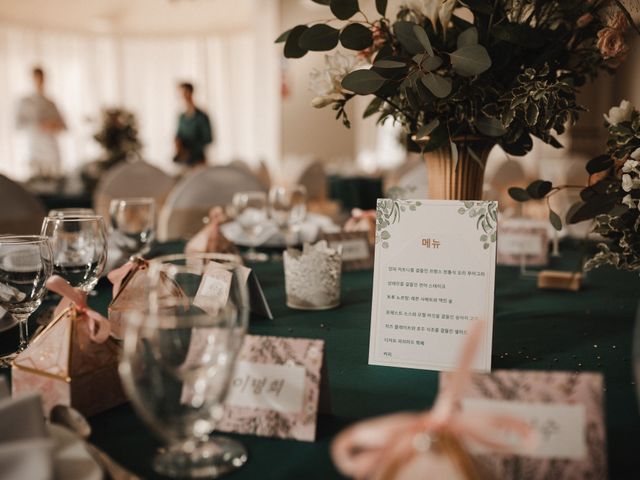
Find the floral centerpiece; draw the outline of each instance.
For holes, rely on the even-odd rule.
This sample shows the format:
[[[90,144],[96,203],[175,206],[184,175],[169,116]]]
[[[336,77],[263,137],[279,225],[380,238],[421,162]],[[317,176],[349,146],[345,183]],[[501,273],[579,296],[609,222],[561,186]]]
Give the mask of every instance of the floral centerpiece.
[[[511,188],[509,192],[514,199],[524,202],[533,199],[546,199],[549,206],[550,220],[556,229],[561,229],[563,225],[562,219],[550,206],[549,199],[559,191],[571,188],[580,189],[580,200],[570,208],[566,216],[566,223],[576,223],[589,220],[595,221],[593,231],[601,235],[606,241],[598,244],[599,252],[585,264],[585,269],[589,270],[604,265],[611,265],[617,268],[634,271],[640,271],[640,113],[628,101],[624,101],[617,107],[613,107],[605,117],[609,135],[606,153],[590,160],[586,166],[590,178],[587,186],[555,185],[548,181],[536,180],[525,189],[516,187]]]
[[[313,74],[312,85],[319,95],[311,103],[317,107],[331,106],[345,125],[350,126],[344,106],[357,95],[374,95],[364,116],[378,114],[380,123],[391,117],[404,127],[409,150],[424,152],[429,170],[429,194],[431,198],[480,199],[484,168],[490,149],[498,143],[509,154],[522,155],[532,149],[532,136],[557,147],[561,146],[555,136],[564,131],[566,125],[575,122],[582,108],[576,102],[578,88],[602,70],[613,72],[629,51],[624,38],[632,17],[618,0],[426,0],[410,2],[399,8],[393,19],[387,15],[387,0],[375,0],[375,6],[380,18],[370,19],[360,7],[358,0],[313,0],[328,7],[335,18],[308,25],[298,25],[284,33],[275,41],[284,43],[285,58],[300,58],[310,51],[330,51],[340,45],[354,54],[337,53],[326,56],[326,68]]]

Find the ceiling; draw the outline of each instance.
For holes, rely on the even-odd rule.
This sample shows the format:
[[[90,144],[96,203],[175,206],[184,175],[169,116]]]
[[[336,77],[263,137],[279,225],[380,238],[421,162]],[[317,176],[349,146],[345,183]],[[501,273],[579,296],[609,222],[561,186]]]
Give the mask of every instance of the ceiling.
[[[0,22],[10,23],[45,28],[101,33],[136,34],[177,34],[236,30],[250,28],[253,21],[254,2],[259,0],[0,0]]]

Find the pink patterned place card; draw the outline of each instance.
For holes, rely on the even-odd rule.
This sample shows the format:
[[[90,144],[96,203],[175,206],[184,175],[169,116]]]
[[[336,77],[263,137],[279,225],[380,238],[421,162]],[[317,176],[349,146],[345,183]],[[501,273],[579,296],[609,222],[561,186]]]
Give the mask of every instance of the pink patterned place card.
[[[321,384],[322,367],[323,363],[324,340],[247,335],[240,352],[235,371],[232,377],[226,403],[226,411],[217,429],[222,431],[271,437],[288,438],[304,441],[314,441],[320,400]]]
[[[582,373],[503,370],[488,374],[474,374],[461,403],[463,411],[477,413],[498,412],[516,415],[530,423],[537,431],[538,443],[534,450],[515,455],[488,454],[478,449],[472,450],[495,474],[495,478],[507,479],[538,480],[555,478],[566,480],[580,480],[588,478],[602,480],[607,478],[606,440],[603,407],[603,376],[598,373]],[[440,374],[440,389],[444,388],[450,380],[450,374]]]
[[[522,218],[506,218],[500,220],[498,229],[497,260],[497,265],[520,266],[544,266],[548,264],[548,236],[547,225],[544,221]]]

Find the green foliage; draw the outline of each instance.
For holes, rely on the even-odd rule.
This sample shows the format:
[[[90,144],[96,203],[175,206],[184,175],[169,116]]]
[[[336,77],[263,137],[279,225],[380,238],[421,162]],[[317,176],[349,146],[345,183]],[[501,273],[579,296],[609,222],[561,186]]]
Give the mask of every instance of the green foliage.
[[[337,46],[340,35],[340,31],[325,24],[316,24],[302,32],[298,41],[300,48],[309,51],[326,51],[331,50]]]
[[[340,34],[340,42],[344,48],[358,51],[363,50],[371,46],[373,42],[373,36],[371,30],[359,23],[354,23],[346,26]]]

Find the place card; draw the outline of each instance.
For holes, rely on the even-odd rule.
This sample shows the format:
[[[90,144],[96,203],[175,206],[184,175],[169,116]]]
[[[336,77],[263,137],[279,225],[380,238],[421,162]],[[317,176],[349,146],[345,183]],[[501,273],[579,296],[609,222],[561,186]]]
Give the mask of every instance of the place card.
[[[320,238],[327,241],[330,248],[337,250],[339,246],[342,246],[342,267],[344,271],[350,271],[365,270],[373,268],[374,258],[374,254],[372,246],[370,245],[367,232],[343,232],[334,233],[324,233]]]
[[[575,479],[594,478],[603,479],[607,477],[606,442],[603,408],[603,376],[598,373],[581,373],[505,370],[486,375],[474,373],[461,401],[461,410],[471,413],[497,413],[515,415],[530,423],[537,433],[538,443],[534,450],[517,452],[513,455],[490,453],[474,446],[472,452],[489,465],[496,478],[520,478],[519,472],[527,472],[527,478],[533,480],[551,478]],[[450,374],[442,374],[440,378],[440,389],[445,388],[451,379]]]
[[[315,441],[317,414],[321,407],[325,408],[328,403],[328,394],[326,372],[323,367],[324,351],[324,340],[246,335],[228,391],[224,415],[215,428],[221,431],[270,437],[289,438],[304,441]]]
[[[512,266],[543,266],[548,264],[548,226],[546,222],[532,219],[520,218],[501,218],[498,231],[497,254],[497,264]]]
[[[473,364],[474,371],[490,371],[491,361],[497,218],[497,203],[478,201],[402,200],[379,199],[377,206],[376,238],[372,311],[369,356],[369,364],[431,370],[453,370],[456,366],[471,323],[478,319],[486,320],[486,328]]]

